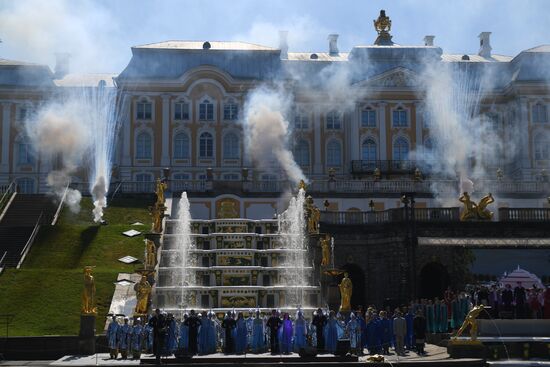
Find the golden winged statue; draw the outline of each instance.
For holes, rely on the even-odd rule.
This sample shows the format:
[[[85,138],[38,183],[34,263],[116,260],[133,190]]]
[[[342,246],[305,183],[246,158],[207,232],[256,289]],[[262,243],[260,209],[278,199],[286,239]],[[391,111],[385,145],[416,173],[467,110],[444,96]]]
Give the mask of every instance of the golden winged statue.
[[[480,305],[472,308],[466,316],[465,320],[460,328],[454,338],[458,338],[466,329],[469,325],[470,329],[470,337],[473,342],[477,339],[477,333],[478,329],[476,320],[479,315],[484,309],[484,305]]]
[[[493,213],[487,209],[487,206],[494,202],[494,199],[491,193],[487,194],[486,196],[482,197],[478,203],[475,203],[467,192],[464,192],[459,199],[464,205],[460,218],[461,221],[478,220],[491,220],[493,217]]]

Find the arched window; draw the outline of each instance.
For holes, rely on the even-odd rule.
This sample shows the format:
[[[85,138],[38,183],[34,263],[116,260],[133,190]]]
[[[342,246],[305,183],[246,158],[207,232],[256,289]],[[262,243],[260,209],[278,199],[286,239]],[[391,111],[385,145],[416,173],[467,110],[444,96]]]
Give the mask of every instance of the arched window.
[[[339,141],[335,140],[331,140],[327,145],[327,158],[326,156],[328,166],[340,166],[341,164],[342,159],[341,145]]]
[[[33,179],[29,178],[20,178],[16,180],[17,186],[17,192],[23,194],[31,194],[35,193],[35,182]]]
[[[534,123],[545,123],[548,121],[547,110],[547,106],[541,103],[536,103],[532,108],[532,113],[533,117],[532,118]]]
[[[202,158],[213,158],[214,145],[212,133],[211,135],[209,132],[204,132],[200,135],[199,142],[199,157]]]
[[[240,155],[240,148],[239,139],[237,135],[233,133],[228,133],[224,136],[223,143],[223,159],[238,159]]]
[[[152,143],[150,134],[146,132],[142,132],[138,134],[136,141],[136,159],[152,159]]]
[[[30,165],[34,163],[33,152],[32,154],[31,144],[27,141],[24,139],[17,141],[17,164],[22,165]]]
[[[377,145],[375,141],[371,138],[368,138],[363,141],[362,146],[362,160],[370,161],[374,161],[377,160]]]
[[[188,159],[189,157],[189,147],[190,143],[188,135],[185,133],[179,133],[175,135],[174,140],[174,158],[177,159]]]
[[[404,138],[400,137],[395,140],[393,148],[393,160],[400,161],[408,160],[409,149],[409,145],[408,141]]]
[[[534,141],[534,154],[535,160],[550,160],[550,139],[542,134],[539,134],[535,136]]]
[[[309,144],[306,140],[300,139],[297,143],[295,147],[294,154],[295,159],[297,164],[301,166],[309,166],[310,162],[309,149]]]
[[[328,112],[326,116],[326,128],[330,130],[336,130],[341,128],[341,114],[334,110],[329,112]]]
[[[208,99],[204,99],[199,105],[199,120],[204,121],[212,121],[214,118],[214,106],[212,102]]]

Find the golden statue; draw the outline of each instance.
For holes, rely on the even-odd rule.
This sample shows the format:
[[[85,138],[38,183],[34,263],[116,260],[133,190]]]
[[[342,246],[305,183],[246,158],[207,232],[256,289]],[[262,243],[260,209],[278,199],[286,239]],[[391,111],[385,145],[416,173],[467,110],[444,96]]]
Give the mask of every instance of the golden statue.
[[[422,181],[422,174],[419,168],[416,168],[414,172],[414,177],[415,181]]]
[[[482,197],[477,205],[477,212],[479,219],[486,220],[491,220],[493,217],[493,212],[489,211],[487,208],[487,206],[494,202],[494,198],[493,198],[491,193],[487,193],[489,194],[483,197]]]
[[[145,268],[147,269],[151,269],[155,268],[156,264],[156,247],[153,241],[146,239],[146,255]]]
[[[484,305],[480,305],[472,308],[467,315],[462,325],[453,339],[456,339],[465,331],[468,326],[470,326],[470,335],[471,341],[475,341],[477,338],[477,334],[478,328],[477,324],[476,319],[479,315],[484,309]]]
[[[150,216],[151,214],[153,220],[152,223],[152,231],[156,233],[161,233],[162,231],[162,220],[164,216],[164,212],[166,208],[162,203],[157,202],[154,206],[150,207],[149,206]]]
[[[341,299],[341,303],[339,311],[342,312],[342,311],[347,312],[351,310],[351,299],[353,287],[351,280],[348,276],[348,272],[344,272],[344,277],[341,282],[338,286],[340,291]]]
[[[302,189],[305,191],[306,191],[306,188],[307,186],[304,180],[302,180],[304,179],[300,180],[298,187],[299,190]]]
[[[374,43],[375,45],[379,45],[390,46],[394,44],[392,41],[392,37],[389,33],[392,23],[389,17],[385,15],[385,10],[381,10],[379,16],[375,21],[373,19],[374,27],[378,34],[378,36]]]
[[[157,178],[156,183],[156,188],[155,192],[157,196],[157,203],[163,204],[165,203],[165,199],[164,192],[167,188],[167,184],[164,182],[159,178]]]
[[[327,234],[329,233],[325,234],[325,237],[320,239],[320,243],[322,251],[322,257],[321,266],[329,266],[330,262],[331,252],[330,248],[331,246],[331,238],[329,234]]]
[[[133,286],[136,293],[136,300],[137,298],[136,306],[134,310],[134,314],[138,314],[140,315],[147,314],[148,308],[149,295],[150,295],[152,288],[148,281],[146,276],[142,275],[141,281]]]
[[[311,234],[318,233],[319,227],[320,216],[321,212],[315,205],[311,196],[307,196],[305,203],[305,209],[307,220],[307,231]]]
[[[379,33],[388,32],[391,30],[391,23],[392,25],[390,18],[386,16],[385,11],[386,10],[380,10],[380,14],[378,18],[375,20],[373,20],[375,30]]]
[[[375,181],[378,181],[381,177],[381,172],[379,168],[377,166],[374,170],[373,174],[374,176]]]
[[[84,269],[84,285],[82,295],[82,308],[81,312],[85,315],[95,315],[97,312],[95,303],[96,299],[96,291],[95,282],[94,278],[92,274],[92,267],[87,265]]]
[[[472,201],[468,193],[465,191],[459,199],[464,205],[463,211],[460,215],[460,221],[477,220],[491,220],[493,216],[493,213],[487,209],[488,205],[494,202],[494,198],[493,198],[491,193],[481,198],[478,204]]]
[[[460,220],[463,221],[474,219],[477,217],[477,204],[471,200],[469,194],[465,191],[459,199],[460,203],[461,201],[464,205],[464,207],[462,212],[460,216]]]

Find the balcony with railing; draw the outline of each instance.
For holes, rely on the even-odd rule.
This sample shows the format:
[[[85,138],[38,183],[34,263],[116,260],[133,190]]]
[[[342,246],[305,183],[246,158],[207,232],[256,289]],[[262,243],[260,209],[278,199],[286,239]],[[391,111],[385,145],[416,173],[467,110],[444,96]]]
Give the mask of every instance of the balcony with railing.
[[[550,208],[498,208],[499,216],[499,220],[505,222],[550,222]]]
[[[396,208],[380,211],[325,211],[321,212],[320,222],[333,225],[366,225],[403,222],[407,219],[407,213],[405,208]],[[441,223],[448,222],[456,222],[460,220],[459,215],[460,211],[458,207],[451,207],[447,208],[415,208],[411,215],[414,215],[414,220],[418,222],[437,222]]]

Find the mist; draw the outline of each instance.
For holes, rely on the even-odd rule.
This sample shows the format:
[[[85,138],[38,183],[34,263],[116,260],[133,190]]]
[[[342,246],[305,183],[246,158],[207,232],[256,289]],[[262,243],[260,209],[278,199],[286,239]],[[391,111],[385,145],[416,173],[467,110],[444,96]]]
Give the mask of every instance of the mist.
[[[284,116],[289,109],[290,98],[282,91],[265,87],[260,87],[249,94],[245,104],[245,113],[244,122],[245,145],[248,153],[257,167],[268,167],[274,159],[284,171],[290,180],[295,184],[306,178],[301,169],[295,161],[289,146],[290,133],[289,128],[289,123]]]

